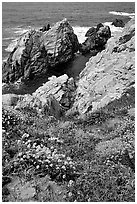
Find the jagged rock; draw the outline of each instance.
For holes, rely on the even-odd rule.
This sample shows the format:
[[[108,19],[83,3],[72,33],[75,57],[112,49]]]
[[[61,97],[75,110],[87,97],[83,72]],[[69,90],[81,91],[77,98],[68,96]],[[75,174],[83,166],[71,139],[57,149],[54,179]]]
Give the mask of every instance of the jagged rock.
[[[50,95],[54,95],[55,99],[63,106],[67,108],[69,108],[71,105],[74,99],[74,93],[76,88],[75,83],[73,78],[67,78],[69,77],[65,74],[59,77],[54,76],[50,77],[48,82],[47,82],[42,86],[37,89],[33,94],[33,96],[40,98],[45,98]]]
[[[97,31],[95,27],[92,27],[86,32],[85,37],[89,37],[96,33]]]
[[[114,25],[116,27],[124,27],[125,26],[125,22],[124,24],[123,20],[119,19],[115,19],[112,23],[112,25]]]
[[[84,43],[81,44],[79,49],[82,54],[87,54],[85,53],[92,52],[94,56],[95,55],[100,51],[103,49],[104,49],[104,47],[107,41],[111,36],[111,32],[109,26],[103,26],[102,24],[98,24],[96,29],[93,27],[88,30],[85,36],[87,36],[87,38]]]
[[[77,37],[74,33],[72,28],[66,18],[63,20],[55,24],[52,28],[47,31],[43,32],[42,31],[30,30],[24,34],[24,35],[19,38],[17,44],[14,49],[10,54],[7,60],[3,65],[3,82],[12,82],[17,81],[21,76],[25,79],[30,79],[36,76],[43,74],[45,74],[49,68],[50,67],[54,67],[60,63],[64,63],[71,59],[72,59],[73,56],[75,52],[77,52],[79,44],[78,41]]]
[[[93,112],[105,106],[112,101],[121,97],[130,87],[134,86],[135,82],[135,35],[134,37],[135,31],[135,23],[133,18],[126,26],[121,34],[119,34],[113,38],[109,39],[107,44],[106,49],[99,53],[95,57],[91,57],[86,65],[85,69],[80,73],[80,78],[76,92],[76,96],[75,101],[73,106],[73,110],[78,111],[81,115],[89,111]],[[129,38],[121,43],[121,39],[125,39],[125,35],[131,36]]]
[[[42,86],[37,89],[32,95],[28,94],[22,95],[24,96],[18,95],[19,99],[15,107],[16,110],[21,109],[29,110],[33,110],[39,113],[41,113],[41,112],[47,115],[52,115],[58,118],[59,117],[60,117],[66,108],[68,109],[71,105],[74,99],[74,95],[76,88],[76,86],[73,78],[67,78],[69,77],[65,74],[57,78],[56,76],[49,77],[49,81]]]
[[[56,23],[54,27],[53,27],[47,32],[42,36],[45,49],[47,50],[47,54],[49,55],[48,59],[50,66],[54,66],[57,64],[66,62],[71,59],[74,53],[78,51],[79,44],[78,41],[77,37],[74,33],[73,29],[68,22],[67,19],[64,19],[63,21]]]

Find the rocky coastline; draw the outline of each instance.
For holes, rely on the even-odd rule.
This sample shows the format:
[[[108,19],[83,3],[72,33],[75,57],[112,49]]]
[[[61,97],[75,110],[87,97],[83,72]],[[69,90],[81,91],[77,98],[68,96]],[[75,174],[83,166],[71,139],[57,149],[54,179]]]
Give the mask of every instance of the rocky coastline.
[[[123,31],[112,34],[110,28],[99,23],[94,29],[92,26],[86,34],[87,38],[85,42],[80,44],[72,28],[66,19],[57,23],[52,27],[48,29],[44,27],[38,31],[30,31],[21,36],[16,46],[9,56],[7,60],[3,65],[2,110],[2,182],[2,198],[4,202],[112,202],[135,202],[135,19],[133,18],[124,26],[120,20],[114,21],[115,25],[121,25]],[[92,55],[79,75],[76,81],[75,77],[70,77],[65,73],[60,76],[48,76],[46,72],[59,66],[73,60],[73,57],[78,53],[82,56],[89,52]],[[42,84],[32,93],[20,94],[20,90],[24,88],[24,83],[38,78],[42,75],[48,78],[46,82]],[[17,90],[19,94],[15,94]]]
[[[51,67],[56,67],[56,65],[64,63],[72,59],[74,54],[79,50],[82,54],[86,52],[94,52],[93,57],[90,58],[85,67],[79,76],[79,80],[76,87],[73,77],[68,80],[72,82],[68,89],[67,81],[61,82],[65,75],[58,78],[54,76],[46,83],[35,91],[32,95],[39,97],[47,88],[53,90],[43,96],[46,97],[51,94],[56,98],[56,93],[64,98],[60,105],[69,108],[71,107],[73,112],[79,112],[79,114],[83,114],[89,111],[95,111],[103,107],[112,101],[121,97],[130,86],[134,86],[135,50],[134,42],[135,36],[134,18],[126,24],[122,33],[120,32],[111,37],[110,27],[99,24],[95,27],[90,28],[86,34],[87,38],[83,44],[79,44],[77,37],[74,33],[72,28],[66,18],[60,22],[56,23],[55,26],[47,31],[29,31],[22,36],[14,49],[10,54],[3,68],[3,81],[6,81],[6,75],[10,72],[6,70],[11,70],[9,77],[9,83],[3,83],[3,91],[10,89],[14,90],[19,89],[22,87],[25,80],[31,80],[32,76],[38,77],[42,74],[46,74],[47,70]],[[56,82],[60,80],[61,86]],[[22,77],[22,69],[24,74]],[[14,67],[14,73],[12,72]],[[65,78],[68,78],[67,74]],[[14,74],[14,81],[13,79]]]

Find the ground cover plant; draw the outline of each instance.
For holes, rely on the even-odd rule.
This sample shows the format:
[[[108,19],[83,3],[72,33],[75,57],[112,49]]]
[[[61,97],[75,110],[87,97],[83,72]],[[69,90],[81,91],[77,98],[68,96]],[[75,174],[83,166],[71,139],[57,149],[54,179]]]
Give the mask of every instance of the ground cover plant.
[[[31,201],[46,202],[50,201],[55,202],[60,202],[64,201],[71,202],[135,202],[135,122],[134,111],[135,97],[134,89],[132,88],[120,99],[113,102],[101,110],[95,113],[88,113],[83,118],[77,115],[72,117],[64,117],[57,119],[54,117],[30,112],[16,111],[11,108],[2,108],[2,115],[2,175],[3,173],[2,182],[2,197],[3,201],[12,202],[22,201],[24,202]]]

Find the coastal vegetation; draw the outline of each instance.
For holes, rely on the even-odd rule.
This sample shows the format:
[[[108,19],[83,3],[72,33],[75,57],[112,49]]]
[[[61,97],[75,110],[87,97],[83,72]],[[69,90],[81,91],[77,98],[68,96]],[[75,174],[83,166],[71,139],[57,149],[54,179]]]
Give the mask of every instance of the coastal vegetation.
[[[3,201],[46,201],[62,201],[93,202],[110,201],[129,202],[134,201],[135,177],[134,178],[135,169],[134,134],[135,125],[134,127],[135,117],[127,110],[134,108],[135,95],[133,88],[119,100],[114,101],[100,111],[93,114],[87,114],[84,119],[77,116],[71,117],[63,117],[59,120],[52,116],[39,115],[35,112],[22,111],[18,112],[11,108],[7,109],[3,108],[2,113],[3,150],[2,158],[3,168]]]

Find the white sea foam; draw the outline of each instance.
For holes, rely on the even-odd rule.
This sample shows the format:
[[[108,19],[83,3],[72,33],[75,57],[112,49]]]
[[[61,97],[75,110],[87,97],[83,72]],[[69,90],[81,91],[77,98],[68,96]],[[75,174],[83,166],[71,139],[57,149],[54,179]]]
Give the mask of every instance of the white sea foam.
[[[5,51],[10,52],[14,51],[12,50],[16,47],[18,40],[19,39],[16,39],[12,40],[12,41],[5,50]]]
[[[121,27],[114,27],[116,26],[112,25],[112,22],[104,22],[106,23],[102,23],[104,24],[102,25],[109,26],[112,33],[117,32],[122,32],[123,30],[123,28]]]
[[[130,13],[122,12],[110,11],[109,13],[113,15],[127,16],[131,18],[133,18],[135,15],[135,13]]]
[[[18,27],[11,30],[15,30],[14,31],[15,36],[11,38],[7,38],[7,40],[10,39],[15,39],[11,41],[11,42],[5,50],[5,51],[10,52],[12,52],[15,47],[17,44],[19,37],[29,30],[29,29],[33,29],[32,27],[22,28]],[[91,27],[86,27],[74,26],[73,29],[75,34],[77,35],[79,43],[83,43],[86,39],[85,35],[88,30]],[[122,29],[124,28],[116,27],[114,25],[110,25],[113,23],[111,22],[105,22],[104,25],[108,25],[110,28],[112,33],[115,32],[124,30]],[[39,27],[35,28],[37,30],[40,28],[37,28]],[[6,38],[5,39],[6,41]]]
[[[77,36],[79,41],[79,43],[83,43],[86,39],[85,35],[88,30],[90,27],[84,27],[77,26],[73,27],[74,32]]]

